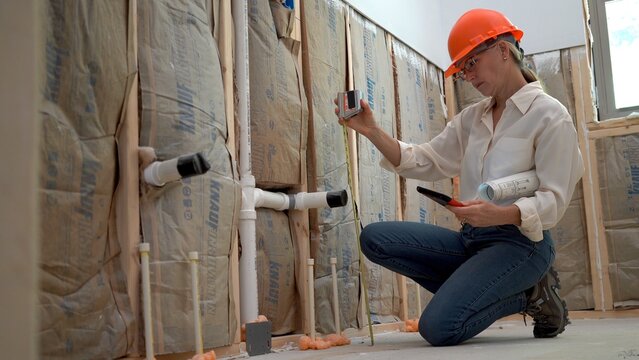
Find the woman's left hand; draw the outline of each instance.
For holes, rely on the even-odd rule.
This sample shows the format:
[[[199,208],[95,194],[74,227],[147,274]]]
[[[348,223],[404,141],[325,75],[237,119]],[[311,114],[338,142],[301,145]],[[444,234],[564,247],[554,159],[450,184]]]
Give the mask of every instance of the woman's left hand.
[[[485,227],[508,224],[521,225],[521,216],[519,208],[515,205],[501,206],[482,200],[472,200],[462,202],[465,206],[461,207],[447,206],[450,211],[454,213],[459,220],[461,224],[468,224],[475,227]]]

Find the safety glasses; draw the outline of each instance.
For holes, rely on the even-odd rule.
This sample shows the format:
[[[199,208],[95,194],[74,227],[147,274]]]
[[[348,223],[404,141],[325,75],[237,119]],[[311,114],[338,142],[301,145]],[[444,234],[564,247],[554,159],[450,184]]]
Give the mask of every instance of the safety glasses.
[[[474,71],[477,63],[479,62],[480,56],[482,54],[486,51],[496,46],[498,42],[496,41],[491,41],[483,43],[476,48],[467,56],[459,62],[455,64],[457,68],[462,69],[453,75],[454,80],[466,80],[468,74]]]

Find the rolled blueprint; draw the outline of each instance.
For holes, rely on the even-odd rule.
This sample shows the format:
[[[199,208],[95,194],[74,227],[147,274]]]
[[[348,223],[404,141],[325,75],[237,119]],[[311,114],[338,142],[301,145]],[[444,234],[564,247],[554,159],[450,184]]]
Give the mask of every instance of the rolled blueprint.
[[[486,200],[494,201],[531,196],[539,188],[539,180],[536,174],[535,170],[528,171],[501,178],[483,183],[478,187],[478,193],[480,198]]]

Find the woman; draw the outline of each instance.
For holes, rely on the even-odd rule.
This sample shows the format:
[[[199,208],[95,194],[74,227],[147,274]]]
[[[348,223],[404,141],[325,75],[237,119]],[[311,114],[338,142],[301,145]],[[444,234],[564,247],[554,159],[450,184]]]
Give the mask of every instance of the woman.
[[[474,9],[461,16],[450,32],[448,43],[452,64],[444,74],[469,82],[487,98],[463,110],[430,142],[418,145],[398,141],[378,127],[368,104],[362,100],[363,112],[349,120],[339,119],[339,123],[348,126],[369,139],[383,154],[382,166],[405,177],[431,181],[460,176],[462,207],[446,206],[461,221],[461,231],[453,231],[433,225],[407,222],[383,222],[370,224],[363,230],[360,240],[363,253],[372,261],[411,278],[435,295],[419,320],[419,332],[429,343],[436,346],[455,345],[473,337],[504,316],[525,312],[534,318],[534,337],[554,337],[563,331],[569,320],[565,302],[558,296],[559,278],[551,268],[555,255],[553,243],[547,230],[555,225],[563,215],[570,201],[576,184],[583,173],[583,163],[571,117],[558,101],[544,93],[534,73],[523,65],[523,50],[518,46],[523,33],[498,11]],[[494,202],[479,200],[477,188],[483,182],[526,171],[532,169],[536,171],[540,184],[533,196]]]

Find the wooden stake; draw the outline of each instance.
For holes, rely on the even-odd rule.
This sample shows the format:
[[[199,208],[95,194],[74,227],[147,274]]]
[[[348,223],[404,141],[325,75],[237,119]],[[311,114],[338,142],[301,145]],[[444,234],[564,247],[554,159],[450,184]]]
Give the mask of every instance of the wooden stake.
[[[190,263],[191,273],[192,302],[193,302],[194,330],[196,354],[203,354],[203,346],[201,322],[199,298],[199,282],[198,271],[199,255],[197,251],[193,251],[188,254]]]
[[[340,325],[341,325],[340,320],[340,314],[338,293],[337,272],[336,270],[337,258],[331,256],[330,260],[332,276],[333,294],[333,304],[334,316],[335,330],[337,335],[341,334]]]
[[[314,263],[314,259],[307,259],[308,283],[308,298],[309,320],[310,332],[309,334],[310,338],[314,341],[316,337],[315,324],[315,315],[314,292],[314,276],[313,271]]]
[[[150,247],[150,243],[140,243],[139,248],[141,263],[142,284],[143,306],[144,326],[145,334],[146,356],[146,360],[154,360],[154,351],[153,347],[154,341],[152,324],[151,297],[150,274],[149,257]]]

